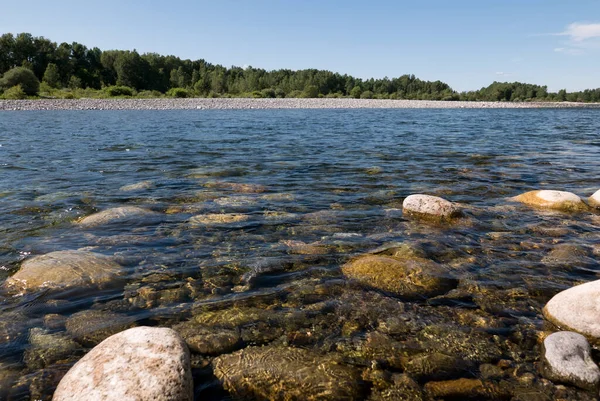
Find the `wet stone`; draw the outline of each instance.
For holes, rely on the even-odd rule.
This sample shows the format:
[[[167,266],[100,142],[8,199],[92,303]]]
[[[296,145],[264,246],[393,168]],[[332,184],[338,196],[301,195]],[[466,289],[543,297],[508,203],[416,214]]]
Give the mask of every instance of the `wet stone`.
[[[105,210],[86,217],[78,221],[77,224],[82,227],[88,228],[118,222],[125,222],[138,221],[151,216],[156,216],[157,213],[135,206],[123,206]]]
[[[365,255],[351,261],[342,266],[342,271],[346,276],[367,286],[400,296],[410,298],[424,298],[446,293],[456,286],[456,281],[450,277],[447,271],[435,262],[415,256],[409,257],[394,257],[374,255]]]
[[[83,251],[58,251],[34,257],[23,262],[18,272],[6,280],[4,286],[11,292],[27,292],[42,289],[56,290],[74,287],[100,287],[108,284],[119,276],[122,272],[121,266],[108,257],[95,253]]]
[[[395,376],[393,385],[384,389],[375,389],[367,400],[368,401],[420,401],[424,400],[421,388],[410,376],[404,374]]]
[[[146,180],[148,181],[142,181],[137,183],[126,185],[123,186],[119,188],[120,191],[127,192],[138,191],[152,188],[154,185],[152,181]]]
[[[191,401],[193,397],[193,387],[189,352],[185,344],[176,332],[167,328],[137,327],[113,335],[95,347],[70,369],[60,382],[54,395],[53,401],[82,400],[124,400]]]
[[[584,211],[588,209],[588,206],[583,202],[579,196],[570,192],[551,190],[540,190],[536,191],[531,191],[517,196],[511,199],[528,205],[543,208],[560,210],[563,211]]]
[[[76,341],[85,346],[94,346],[110,336],[132,327],[135,326],[135,319],[125,315],[99,310],[85,310],[76,313],[67,319],[66,326],[67,331]]]
[[[543,370],[544,375],[549,379],[555,381],[573,384],[584,389],[598,391],[600,384],[600,369],[592,359],[591,354],[591,348],[588,342],[584,336],[580,334],[572,332],[558,332],[550,335],[543,342],[542,352]]]
[[[194,321],[189,321],[173,326],[173,329],[180,334],[192,352],[209,355],[218,355],[230,352],[241,347],[241,336],[239,330],[235,329],[211,328],[203,326]]]
[[[597,324],[600,319],[600,311],[597,306],[600,302],[600,279],[570,288],[557,294],[547,303],[543,309],[544,317],[557,326],[563,329],[574,331],[584,335],[594,344],[600,344],[600,326]]]
[[[215,375],[221,382],[224,388],[235,397],[256,399],[281,400],[349,400],[361,398],[363,390],[359,372],[351,367],[343,365],[334,357],[329,355],[322,355],[303,349],[274,346],[265,347],[250,347],[229,355],[220,356],[213,361],[213,367]]]
[[[32,328],[29,334],[29,346],[26,350],[24,356],[24,360],[29,369],[35,370],[44,368],[59,362],[75,361],[81,353],[81,346],[64,333],[50,334],[39,328]]]
[[[402,207],[404,215],[432,219],[451,219],[460,215],[460,211],[457,205],[442,198],[435,196],[420,194],[414,194],[408,196],[403,202]]]

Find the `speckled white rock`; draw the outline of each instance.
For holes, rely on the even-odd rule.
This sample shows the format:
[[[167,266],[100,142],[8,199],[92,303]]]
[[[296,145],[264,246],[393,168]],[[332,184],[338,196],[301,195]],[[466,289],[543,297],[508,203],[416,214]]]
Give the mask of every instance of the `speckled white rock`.
[[[571,330],[582,334],[589,338],[593,343],[600,343],[600,279],[570,288],[555,295],[546,305],[543,310],[544,317],[561,328]]]
[[[550,190],[538,190],[524,193],[511,199],[525,204],[544,208],[570,210],[584,210],[588,208],[579,196],[571,192]]]
[[[60,382],[53,397],[54,401],[88,400],[121,401],[155,400],[162,401],[191,401],[193,397],[193,387],[189,351],[182,339],[174,330],[167,328],[136,327],[111,336],[95,347],[70,369]]]
[[[147,216],[154,215],[157,213],[145,209],[134,206],[123,206],[105,210],[86,217],[78,221],[78,225],[85,227],[91,227],[114,222],[121,219],[130,219]]]
[[[597,190],[589,199],[590,206],[591,205],[595,207],[600,207],[600,190]]]
[[[591,348],[586,338],[582,335],[577,333],[567,331],[554,333],[549,336],[544,340],[542,350],[543,372],[546,377],[551,380],[575,385],[582,388],[590,390],[597,390],[600,383],[600,369],[593,361],[591,355]]]
[[[104,285],[115,279],[121,272],[123,268],[111,258],[100,254],[84,251],[70,250],[68,251],[58,251],[34,257],[23,262],[20,269],[11,277],[6,280],[4,287],[10,291],[22,293],[29,291],[41,289],[49,289],[54,290],[77,287],[95,287]]]
[[[440,197],[421,194],[414,194],[408,196],[403,202],[403,213],[410,214],[415,214],[423,216],[428,216],[440,218],[445,218],[454,217],[459,214],[459,208],[452,203]]]

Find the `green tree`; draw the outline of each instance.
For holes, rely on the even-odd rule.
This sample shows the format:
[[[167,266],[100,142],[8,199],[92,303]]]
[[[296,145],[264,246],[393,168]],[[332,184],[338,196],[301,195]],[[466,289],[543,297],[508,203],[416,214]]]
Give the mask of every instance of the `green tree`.
[[[58,69],[58,67],[53,63],[49,63],[44,73],[43,80],[46,84],[52,88],[58,88],[60,85],[60,75]]]
[[[0,80],[0,88],[8,89],[18,85],[20,85],[23,91],[30,96],[36,95],[39,91],[39,81],[35,75],[31,70],[24,67],[16,67],[6,72]]]
[[[350,92],[350,95],[352,98],[359,99],[362,93],[362,89],[359,87],[361,86],[354,86]]]

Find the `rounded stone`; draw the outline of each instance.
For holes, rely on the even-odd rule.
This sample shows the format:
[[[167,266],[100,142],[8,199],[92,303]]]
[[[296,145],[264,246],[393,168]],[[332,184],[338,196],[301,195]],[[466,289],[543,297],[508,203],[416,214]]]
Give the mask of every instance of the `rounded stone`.
[[[146,216],[154,215],[154,212],[135,206],[123,206],[105,210],[86,217],[78,221],[78,225],[85,227],[92,227],[105,224],[112,223],[119,220],[126,220],[135,219]]]
[[[460,213],[457,206],[445,199],[435,196],[420,194],[415,194],[408,196],[402,203],[403,213],[410,215],[415,215],[423,217],[444,218],[448,218],[457,217]]]
[[[544,317],[560,328],[577,332],[587,337],[595,344],[600,343],[600,279],[570,288],[555,295],[545,306],[543,310]]]
[[[529,205],[538,207],[568,211],[578,211],[585,210],[589,207],[583,202],[579,196],[573,193],[564,191],[548,190],[537,190],[524,193],[513,198],[514,201],[520,202]]]
[[[213,362],[214,374],[220,380],[224,387],[231,395],[242,399],[279,400],[350,400],[359,399],[362,392],[360,376],[359,372],[353,368],[342,364],[332,356],[318,354],[305,349],[275,346],[249,347],[235,353],[218,357]]]
[[[415,256],[403,258],[396,258],[388,256],[372,255],[364,255],[348,262],[341,268],[344,275],[370,287],[400,296],[412,298],[418,298],[443,294],[456,287],[456,281],[448,276],[447,272],[439,265],[433,261]]]
[[[598,190],[589,198],[589,202],[591,206],[597,207],[600,208],[600,190]]]
[[[71,250],[54,252],[34,257],[23,262],[19,271],[5,281],[5,286],[9,291],[23,293],[29,291],[41,289],[49,289],[54,290],[77,287],[97,287],[108,283],[116,278],[122,271],[121,266],[108,257],[100,254],[84,251]]]
[[[546,377],[553,381],[562,382],[575,385],[582,388],[590,390],[597,390],[600,383],[600,369],[593,361],[591,355],[591,348],[587,340],[583,335],[572,332],[558,332],[550,335],[544,340],[542,350],[543,372]]]
[[[118,189],[121,191],[126,192],[143,190],[152,188],[154,184],[153,183],[152,181],[142,181],[140,182],[123,186]]]
[[[179,335],[170,328],[136,327],[111,336],[95,347],[71,368],[60,382],[53,397],[53,401],[65,401],[87,399],[111,401],[155,400],[164,401],[191,401],[193,397],[193,388],[189,350]]]

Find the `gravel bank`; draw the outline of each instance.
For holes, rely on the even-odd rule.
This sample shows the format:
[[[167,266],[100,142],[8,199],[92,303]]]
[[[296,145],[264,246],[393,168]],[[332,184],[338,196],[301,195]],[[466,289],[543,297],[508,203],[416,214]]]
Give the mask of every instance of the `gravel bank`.
[[[183,109],[329,109],[380,108],[523,108],[600,108],[600,103],[572,103],[568,102],[558,103],[542,102],[520,103],[492,102],[461,102],[402,100],[333,99],[269,99],[225,98],[211,99],[203,98],[181,99],[159,98],[161,99],[78,99],[74,100],[60,99],[16,100],[0,100],[0,110],[160,110]]]

